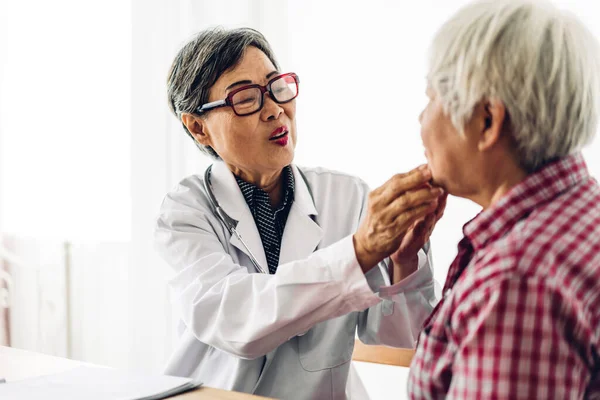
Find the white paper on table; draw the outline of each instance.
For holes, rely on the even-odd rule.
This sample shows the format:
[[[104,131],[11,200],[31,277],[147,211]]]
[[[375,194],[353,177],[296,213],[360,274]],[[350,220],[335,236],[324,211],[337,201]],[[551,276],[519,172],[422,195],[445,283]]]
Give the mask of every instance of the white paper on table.
[[[127,371],[98,367],[82,366],[61,373],[14,381],[0,384],[0,400],[31,400],[35,399],[60,400],[156,400],[175,395],[199,387],[201,383],[188,378],[175,377],[162,375],[148,375]]]

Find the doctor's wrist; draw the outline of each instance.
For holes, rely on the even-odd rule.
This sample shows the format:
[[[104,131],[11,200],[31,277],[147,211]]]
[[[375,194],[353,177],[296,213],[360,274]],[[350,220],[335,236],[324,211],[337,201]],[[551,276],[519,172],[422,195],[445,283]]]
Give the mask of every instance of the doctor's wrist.
[[[370,270],[386,257],[381,254],[370,252],[365,248],[355,234],[352,238],[356,257],[359,264],[363,272],[366,273]]]
[[[390,257],[389,273],[392,284],[398,283],[415,272],[418,268],[419,262],[418,254],[414,254],[416,255],[410,257],[398,258]]]

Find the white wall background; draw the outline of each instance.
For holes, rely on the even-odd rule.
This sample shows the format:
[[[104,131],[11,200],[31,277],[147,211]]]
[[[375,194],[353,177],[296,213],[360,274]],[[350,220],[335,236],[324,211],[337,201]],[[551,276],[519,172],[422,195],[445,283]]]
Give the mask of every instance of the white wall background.
[[[15,281],[11,314],[12,344],[16,346],[101,363],[124,366],[130,364],[129,345],[127,282],[131,236],[131,39],[131,3],[126,1],[81,2],[73,0],[41,1],[0,0],[0,229],[5,243],[21,261],[10,267]],[[69,257],[65,249],[66,241],[71,242]],[[71,302],[67,301],[65,292],[71,293]],[[68,257],[73,268],[67,267]]]
[[[165,85],[168,68],[178,48],[194,33],[213,25],[248,26],[261,30],[273,46],[284,71],[298,72],[302,80],[298,108],[299,141],[296,160],[299,165],[319,165],[359,175],[374,187],[384,182],[394,173],[407,171],[424,161],[417,118],[425,100],[426,49],[436,30],[465,0],[422,0],[417,2],[382,0],[361,1],[207,0],[107,0],[102,2],[0,0],[0,231],[41,240],[75,242],[72,277],[74,295],[71,356],[93,362],[158,371],[169,351],[172,333],[165,281],[170,273],[152,250],[152,224],[163,194],[183,176],[200,171],[210,161],[200,155],[167,108]],[[461,234],[461,226],[479,210],[473,205],[460,199],[450,199],[446,213],[433,235],[436,278],[442,283]],[[600,29],[594,20],[600,9],[596,2],[563,0],[557,3],[576,12],[599,38]],[[598,139],[585,153],[593,176],[600,177],[600,147]],[[24,341],[22,346],[51,352],[48,347]],[[36,322],[14,316],[23,330]],[[334,87],[338,97],[325,96],[321,89]],[[56,311],[55,320],[62,321],[61,311]]]

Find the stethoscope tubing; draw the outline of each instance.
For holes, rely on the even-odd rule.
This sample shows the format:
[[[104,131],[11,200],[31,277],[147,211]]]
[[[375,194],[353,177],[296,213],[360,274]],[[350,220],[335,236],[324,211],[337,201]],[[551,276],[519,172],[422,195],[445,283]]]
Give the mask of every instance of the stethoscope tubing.
[[[204,187],[211,205],[214,209],[215,213],[232,235],[236,236],[239,241],[247,251],[247,254],[255,268],[261,273],[268,274],[269,272],[262,267],[252,252],[239,233],[236,228],[237,222],[226,213],[220,206],[212,190],[210,180],[210,176],[212,165],[206,169],[204,176]]]

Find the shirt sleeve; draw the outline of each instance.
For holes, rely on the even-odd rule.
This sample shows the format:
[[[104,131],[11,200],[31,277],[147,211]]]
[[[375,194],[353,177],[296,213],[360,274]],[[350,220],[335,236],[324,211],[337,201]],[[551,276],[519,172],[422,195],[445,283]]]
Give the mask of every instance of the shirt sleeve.
[[[523,399],[542,398],[583,398],[585,388],[590,379],[589,370],[578,353],[579,339],[568,336],[575,328],[576,320],[569,316],[573,307],[566,302],[559,293],[550,289],[539,279],[518,277],[506,279],[486,289],[473,290],[466,297],[457,299],[457,307],[451,318],[451,328],[450,341],[456,344],[456,354],[451,367],[451,379],[447,398],[456,399],[507,398]]]

